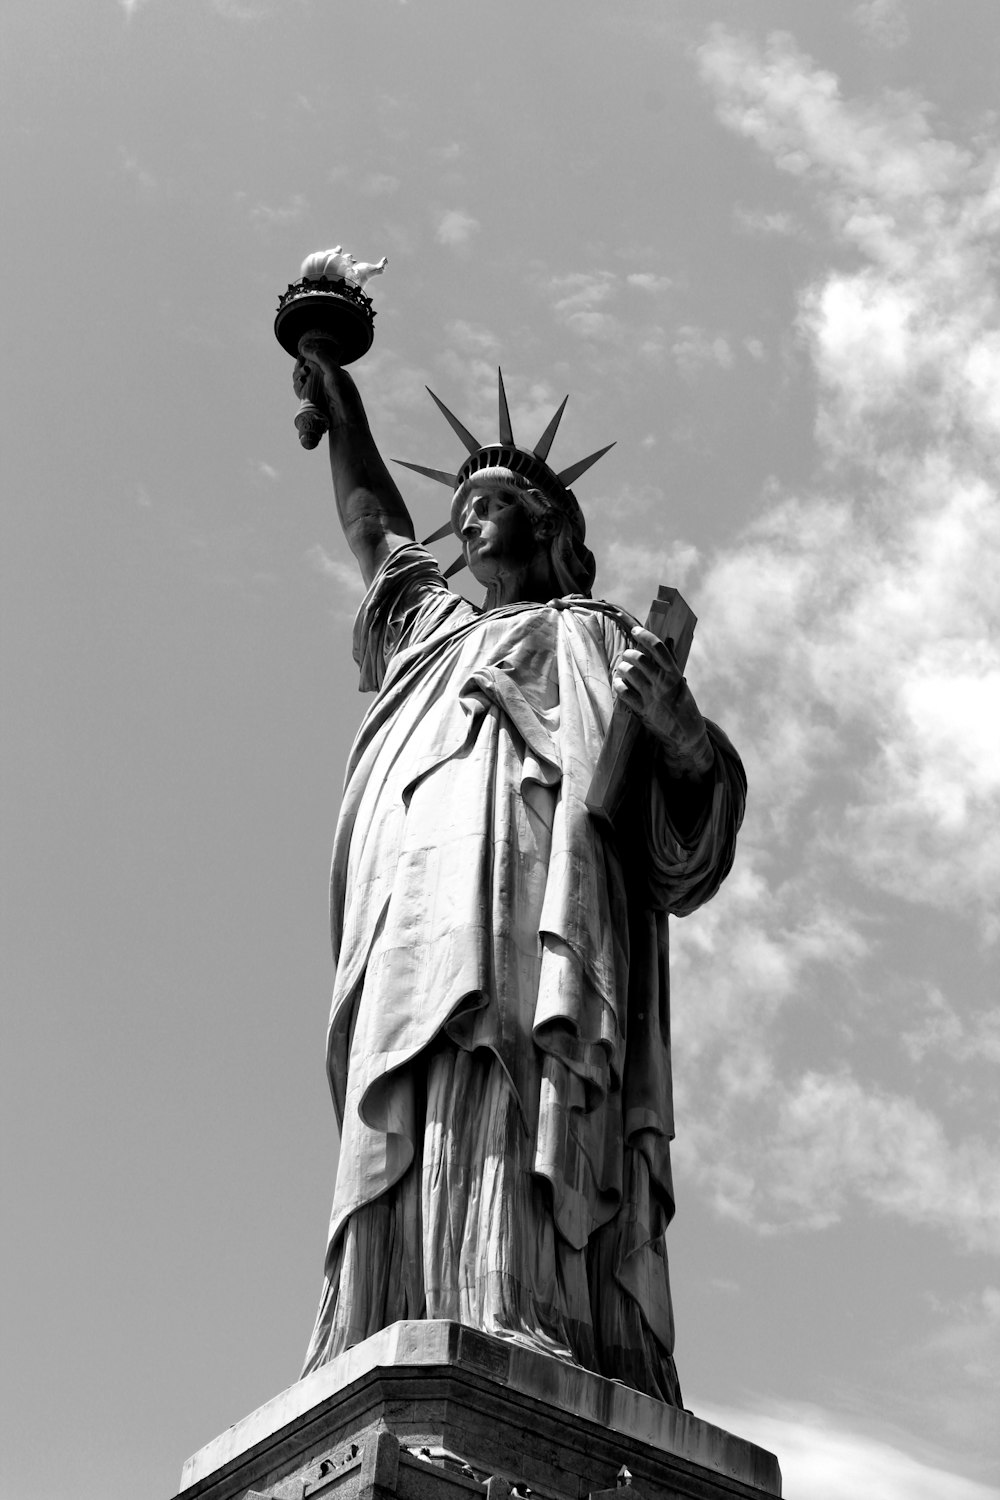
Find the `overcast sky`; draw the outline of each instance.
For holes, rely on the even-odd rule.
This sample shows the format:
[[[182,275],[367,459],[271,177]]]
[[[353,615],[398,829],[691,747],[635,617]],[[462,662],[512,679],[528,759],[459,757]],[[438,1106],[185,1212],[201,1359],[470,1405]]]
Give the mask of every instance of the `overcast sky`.
[[[347,749],[364,707],[349,646],[359,584],[337,528],[324,453],[298,448],[288,357],[272,338],[274,303],[307,252],[341,242],[362,259],[390,258],[374,294],[377,340],[356,373],[384,454],[449,469],[462,452],[422,388],[433,388],[484,441],[496,436],[495,366],[503,364],[516,436],[532,445],[563,394],[571,399],[551,458],[559,467],[614,439],[618,446],[576,486],[599,565],[597,592],[644,614],[659,582],[679,585],[700,618],[688,674],[700,702],[743,752],[751,795],[736,867],[715,903],[673,929],[678,1212],[671,1248],[681,1382],[693,1411],[778,1452],[790,1500],[979,1500],[1000,1496],[1000,1153],[998,1149],[1000,797],[998,630],[1000,399],[1000,63],[995,0],[502,0],[3,0],[3,704],[4,1138],[3,1497],[97,1500],[172,1494],[186,1456],[297,1377],[319,1292],[337,1143],[322,1061],[331,972],[326,906],[329,855]],[[445,490],[399,471],[421,535],[444,519]]]

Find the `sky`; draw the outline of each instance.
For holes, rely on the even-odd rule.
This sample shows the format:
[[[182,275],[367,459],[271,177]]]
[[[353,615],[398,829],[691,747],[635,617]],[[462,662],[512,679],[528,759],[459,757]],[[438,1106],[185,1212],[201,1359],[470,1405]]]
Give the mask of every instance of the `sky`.
[[[338,243],[389,268],[373,283],[376,342],[355,373],[385,456],[452,469],[462,452],[423,389],[429,384],[485,442],[496,435],[496,367],[503,365],[516,437],[531,446],[568,391],[554,464],[617,444],[576,487],[599,568],[596,592],[643,615],[661,582],[679,587],[700,619],[687,674],[702,709],[725,727],[746,761],[751,795],[734,871],[714,903],[672,928],[678,1209],[670,1245],[681,1383],[693,1412],[777,1452],[789,1500],[986,1500],[1000,1496],[1000,1150],[998,1146],[1000,790],[997,576],[1000,563],[1000,128],[995,0],[503,0],[5,0],[0,20],[4,277],[2,582],[3,1300],[2,1496],[84,1500],[173,1495],[186,1456],[297,1378],[318,1297],[338,1142],[322,1062],[332,975],[326,906],[330,849],[348,748],[364,708],[349,645],[360,580],[337,529],[324,454],[298,447],[290,360],[272,337],[275,302],[307,253]],[[445,490],[398,470],[421,536],[444,520]]]

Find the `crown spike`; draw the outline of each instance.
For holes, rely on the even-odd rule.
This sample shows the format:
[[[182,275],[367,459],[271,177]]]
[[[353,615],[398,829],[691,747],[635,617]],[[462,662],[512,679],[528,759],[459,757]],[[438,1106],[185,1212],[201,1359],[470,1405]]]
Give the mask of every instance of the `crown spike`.
[[[458,483],[457,475],[455,474],[401,460],[393,460],[393,462],[447,486],[454,491]]]
[[[462,570],[466,565],[466,560],[463,554],[460,554],[448,568],[444,570],[443,576],[446,580],[449,579]]]
[[[542,462],[546,461],[569,398],[567,394],[559,406],[542,435],[534,447],[533,452]]]
[[[478,452],[482,446],[479,442],[448,409],[429,387],[425,387],[433,400],[453,430],[465,446],[470,455]]]
[[[498,366],[499,431],[500,444],[515,446],[502,372]]]
[[[614,442],[578,461],[559,473],[557,477],[568,488],[584,473],[613,447]]]
[[[450,519],[420,543],[425,547],[450,535],[453,535],[453,529]]]

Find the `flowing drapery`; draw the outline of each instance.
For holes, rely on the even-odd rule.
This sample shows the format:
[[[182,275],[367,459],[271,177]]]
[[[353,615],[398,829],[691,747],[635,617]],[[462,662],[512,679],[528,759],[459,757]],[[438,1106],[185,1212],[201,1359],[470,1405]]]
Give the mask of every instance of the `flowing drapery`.
[[[448,589],[430,552],[412,543],[392,553],[369,588],[354,633],[362,685],[378,692],[352,750],[333,858],[330,904],[336,971],[327,1064],[342,1137],[323,1296],[305,1368],[310,1369],[399,1317],[448,1317],[558,1353],[679,1405],[664,1231],[673,1212],[667,915],[687,913],[715,893],[731,862],[746,789],[741,767],[724,734],[708,726],[715,750],[714,787],[696,827],[679,831],[671,817],[671,789],[651,744],[637,756],[625,835],[613,840],[588,815],[584,799],[612,712],[611,672],[628,641],[620,614],[582,596],[480,612]]]

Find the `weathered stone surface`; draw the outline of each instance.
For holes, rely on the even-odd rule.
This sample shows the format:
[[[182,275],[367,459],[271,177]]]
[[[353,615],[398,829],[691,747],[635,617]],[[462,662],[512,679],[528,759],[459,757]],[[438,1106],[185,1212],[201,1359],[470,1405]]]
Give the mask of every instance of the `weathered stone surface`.
[[[507,1500],[510,1490],[552,1500],[575,1500],[613,1490],[634,1500],[761,1500],[780,1495],[780,1473],[774,1456],[683,1411],[563,1362],[447,1321],[396,1323],[317,1370],[206,1445],[183,1466],[180,1500],[384,1500]]]

